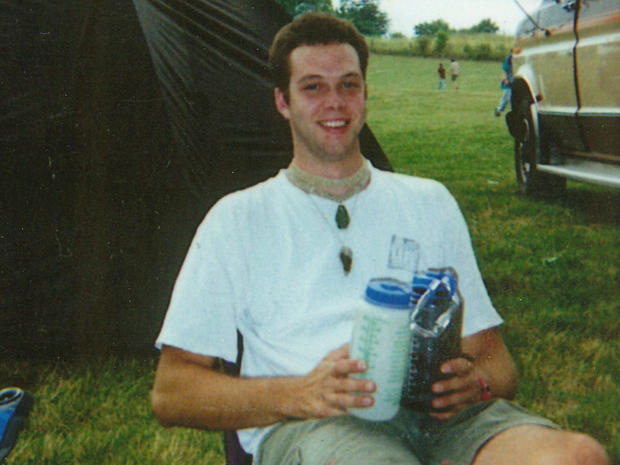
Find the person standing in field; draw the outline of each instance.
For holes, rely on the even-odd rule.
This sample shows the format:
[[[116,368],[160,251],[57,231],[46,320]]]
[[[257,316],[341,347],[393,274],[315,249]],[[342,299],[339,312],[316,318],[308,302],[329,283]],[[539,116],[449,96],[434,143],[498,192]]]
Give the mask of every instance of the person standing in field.
[[[452,58],[449,70],[454,89],[458,89],[459,87],[457,81],[460,75],[460,68],[459,64],[456,60]]]
[[[254,465],[378,465],[382,464],[413,465],[448,464],[452,465],[517,464],[609,465],[603,447],[587,435],[562,431],[558,426],[507,401],[515,396],[517,384],[516,366],[497,329],[503,321],[491,302],[478,268],[466,223],[455,199],[445,186],[434,180],[378,170],[362,154],[358,137],[366,121],[368,45],[350,22],[323,13],[304,13],[279,31],[269,51],[276,108],[289,124],[293,141],[292,163],[269,180],[222,198],[209,212],[198,229],[174,287],[170,304],[156,344],[161,350],[152,396],[153,411],[162,425],[214,430],[238,430],[242,446],[254,457]],[[395,272],[394,245],[406,240],[413,246],[420,269],[452,265],[460,277],[459,288],[467,305],[463,318],[462,355],[440,366],[446,377],[430,386],[434,397],[430,414],[402,407],[393,421],[373,422],[349,414],[349,409],[372,407],[377,383],[351,376],[369,369],[364,360],[349,358],[349,342],[360,297],[370,279]],[[229,376],[217,370],[216,359],[235,360],[238,354],[237,333],[242,333],[244,349],[240,377]]]
[[[446,70],[442,63],[440,63],[438,68],[437,71],[439,78],[439,90],[445,89],[446,87]]]
[[[503,92],[498,107],[495,108],[494,113],[496,117],[499,117],[511,99],[511,93],[513,81],[513,69],[512,65],[513,55],[513,50],[511,49],[509,54],[504,60],[502,66],[503,76],[500,85]]]

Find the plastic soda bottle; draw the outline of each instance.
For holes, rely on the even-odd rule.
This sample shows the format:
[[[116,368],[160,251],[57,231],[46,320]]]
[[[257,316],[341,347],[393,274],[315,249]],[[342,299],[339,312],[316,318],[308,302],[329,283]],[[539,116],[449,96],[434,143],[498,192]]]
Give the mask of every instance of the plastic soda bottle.
[[[433,409],[431,404],[434,397],[431,388],[433,382],[451,376],[440,373],[440,367],[446,361],[459,357],[461,353],[461,338],[463,311],[463,303],[458,288],[458,278],[456,272],[450,268],[432,269],[423,274],[414,276],[412,284],[412,297],[415,304],[410,320],[411,342],[408,372],[401,400],[401,405],[415,410],[427,412]]]
[[[383,278],[371,280],[367,286],[364,296],[357,309],[350,350],[350,358],[364,360],[369,368],[366,372],[352,375],[352,377],[374,381],[378,385],[374,396],[374,405],[369,408],[353,408],[348,410],[355,416],[369,420],[380,421],[388,420],[395,416],[398,410],[407,369],[411,333],[409,327],[409,323],[412,306],[411,301],[411,289],[409,285],[392,279]]]

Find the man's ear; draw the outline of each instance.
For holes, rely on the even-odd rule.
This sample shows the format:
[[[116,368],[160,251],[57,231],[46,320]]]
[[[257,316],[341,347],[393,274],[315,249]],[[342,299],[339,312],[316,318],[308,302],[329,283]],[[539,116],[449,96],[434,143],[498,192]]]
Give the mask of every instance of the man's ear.
[[[286,120],[290,120],[290,112],[288,103],[285,94],[279,88],[275,88],[274,93],[275,104],[278,111]]]

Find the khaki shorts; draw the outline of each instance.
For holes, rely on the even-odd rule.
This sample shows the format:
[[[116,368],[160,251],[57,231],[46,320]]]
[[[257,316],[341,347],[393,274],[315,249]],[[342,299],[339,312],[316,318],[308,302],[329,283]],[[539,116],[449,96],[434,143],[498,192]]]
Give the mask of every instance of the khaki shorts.
[[[496,400],[471,406],[445,423],[423,414],[402,408],[395,418],[386,422],[372,422],[349,416],[332,417],[328,419],[286,422],[271,432],[262,443],[255,458],[255,463],[263,465],[327,465],[330,461],[334,465],[384,465],[388,464],[417,465],[469,465],[483,445],[497,434],[511,427],[527,424],[531,424],[554,428],[558,426],[543,418],[535,415],[512,403],[502,400]]]

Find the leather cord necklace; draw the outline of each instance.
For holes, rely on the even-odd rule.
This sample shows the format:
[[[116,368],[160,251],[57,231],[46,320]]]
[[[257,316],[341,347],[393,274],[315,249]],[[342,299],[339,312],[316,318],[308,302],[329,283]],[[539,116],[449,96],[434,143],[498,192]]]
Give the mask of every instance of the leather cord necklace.
[[[350,176],[338,179],[326,178],[310,174],[302,170],[291,162],[285,173],[291,183],[306,193],[314,206],[327,223],[334,235],[341,244],[339,255],[345,274],[349,274],[352,268],[353,258],[353,250],[344,243],[339,231],[347,229],[351,221],[351,216],[343,202],[356,195],[352,210],[353,214],[358,200],[357,194],[367,187],[371,174],[368,160],[364,159],[363,165],[357,172]],[[321,210],[311,195],[315,195],[338,202],[338,206],[334,218],[334,225]]]

